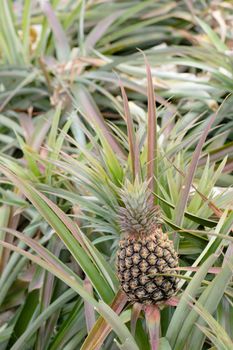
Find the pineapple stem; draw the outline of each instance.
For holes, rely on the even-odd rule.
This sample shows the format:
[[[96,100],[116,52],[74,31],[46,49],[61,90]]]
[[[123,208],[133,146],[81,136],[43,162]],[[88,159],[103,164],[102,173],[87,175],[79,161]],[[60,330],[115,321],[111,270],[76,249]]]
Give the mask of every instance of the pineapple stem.
[[[160,323],[160,311],[157,305],[150,305],[145,307],[145,313],[147,325],[149,332],[150,341],[151,345],[151,350],[158,350],[159,348],[159,343]]]

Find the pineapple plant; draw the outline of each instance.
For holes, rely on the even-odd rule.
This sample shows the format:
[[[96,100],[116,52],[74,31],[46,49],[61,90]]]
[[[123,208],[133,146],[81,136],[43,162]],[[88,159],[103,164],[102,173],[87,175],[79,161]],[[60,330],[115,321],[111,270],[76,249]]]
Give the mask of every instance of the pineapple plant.
[[[232,116],[232,95],[218,117],[203,154],[191,155],[208,117],[232,88],[230,51],[227,47],[231,39],[221,23],[230,23],[231,7],[223,8],[221,1],[215,1],[212,13],[202,3],[187,7],[186,2],[179,2],[179,8],[165,0],[160,11],[151,1],[121,3],[113,2],[74,2],[56,1],[43,12],[31,0],[8,2],[3,0],[0,6],[4,30],[1,42],[2,81],[1,88],[1,153],[0,157],[1,185],[0,215],[3,228],[0,232],[0,259],[2,263],[0,274],[0,349],[17,349],[96,349],[115,350],[116,346],[130,350],[149,349],[146,324],[150,333],[151,349],[159,349],[154,342],[159,340],[161,349],[186,349],[201,350],[209,348],[232,349],[232,240],[228,236],[232,223],[232,194],[226,193],[213,198],[211,189],[218,178],[223,187],[232,185],[232,134],[229,127]],[[146,130],[156,135],[152,119],[147,124],[145,105],[143,61],[136,47],[144,47],[154,70],[153,84],[160,92],[158,97],[162,142],[158,157],[152,154],[146,159],[147,151],[155,149],[153,142],[146,143]],[[119,74],[129,92],[133,129],[126,109],[121,114],[118,91],[115,87],[115,70]],[[179,241],[176,246],[182,261],[180,269],[172,243],[164,232],[176,230]],[[37,31],[38,40],[30,45],[31,32],[34,27]],[[188,169],[189,162],[200,157],[194,178],[194,165]],[[69,106],[71,96],[82,116]],[[177,270],[179,270],[179,295],[169,300],[177,290]],[[128,137],[125,131],[125,123],[118,118],[123,113],[128,125]],[[159,160],[160,171],[156,172],[152,159]],[[148,119],[153,112],[156,102],[151,101]],[[158,181],[159,191],[151,185],[153,177]],[[162,105],[170,107],[164,113],[160,110]],[[210,164],[203,169],[209,153]],[[145,316],[137,314],[142,305]],[[155,312],[161,313],[161,326]],[[190,7],[195,13],[195,19],[190,14]],[[223,159],[228,152],[230,161]],[[155,171],[147,171],[148,164]],[[72,120],[67,120],[72,109]],[[105,141],[97,127],[102,129]],[[119,230],[123,234],[119,243]],[[191,180],[183,183],[184,177]],[[156,197],[161,207],[161,215]],[[124,293],[119,292],[119,284]],[[205,195],[208,205],[203,200]]]
[[[96,127],[97,137],[93,138],[92,133],[86,130],[91,141],[85,148],[66,135],[71,145],[75,145],[80,152],[71,155],[64,152],[51,163],[58,168],[48,178],[53,183],[49,185],[36,181],[34,173],[24,171],[23,166],[8,158],[0,157],[0,169],[7,178],[18,187],[31,202],[32,213],[37,214],[35,208],[54,230],[68,252],[72,257],[72,265],[65,265],[62,259],[53,253],[50,228],[46,226],[46,231],[38,243],[38,235],[31,239],[27,232],[10,231],[21,245],[21,240],[35,251],[35,255],[13,244],[6,242],[0,242],[4,248],[11,249],[29,259],[66,283],[69,289],[50,305],[60,309],[61,301],[65,302],[66,298],[72,298],[68,304],[69,310],[75,310],[76,318],[72,312],[71,328],[82,317],[85,309],[86,322],[90,330],[88,336],[85,324],[82,330],[81,337],[76,344],[76,348],[89,349],[115,349],[113,338],[117,334],[119,347],[132,350],[147,349],[154,350],[169,343],[169,348],[176,350],[187,348],[201,350],[205,337],[196,326],[197,322],[203,326],[203,321],[196,311],[190,308],[190,301],[187,296],[198,301],[196,309],[201,310],[199,305],[206,306],[205,317],[209,321],[208,313],[212,315],[220,304],[220,298],[225,301],[225,290],[228,285],[227,298],[232,293],[230,283],[232,275],[231,265],[225,264],[216,277],[211,268],[217,258],[217,254],[210,254],[202,266],[198,267],[199,251],[194,251],[197,257],[197,265],[189,269],[190,256],[184,249],[193,232],[201,234],[195,240],[207,247],[209,243],[207,239],[202,240],[203,232],[198,230],[201,224],[207,234],[211,234],[210,227],[217,221],[209,220],[212,211],[202,203],[183,219],[190,219],[183,224],[175,212],[172,219],[165,207],[172,207],[172,197],[164,196],[167,183],[174,181],[173,174],[177,175],[174,182],[179,195],[182,176],[181,172],[168,172],[166,160],[160,147],[160,157],[156,156],[155,126],[150,128],[155,102],[151,101],[151,109],[145,124],[130,125],[130,118],[127,119],[127,134],[122,139],[129,157],[117,157],[113,145],[114,139],[107,137]],[[32,329],[36,332],[36,323],[41,322],[41,329],[38,333],[39,340],[44,329],[44,315],[49,325],[50,313],[45,309],[16,341],[12,338],[15,349],[23,348],[26,340],[30,340],[34,334],[28,331]],[[186,237],[183,236],[179,246],[179,253],[182,257],[182,268],[178,269],[178,258],[172,243],[161,229],[169,229],[169,222],[174,226],[185,228]],[[216,252],[226,247],[226,238],[231,226],[232,214],[222,219],[221,238],[216,243]],[[58,349],[57,343],[64,340],[63,328],[68,325],[63,313],[59,321],[61,325],[52,342],[51,349]],[[71,220],[68,202],[80,207],[78,218],[81,223],[81,229]],[[187,270],[184,280],[179,272],[179,295],[175,298],[170,299],[177,291],[178,278],[177,271]],[[214,169],[212,169],[204,181],[209,185]],[[202,218],[195,215],[197,208],[204,213]],[[47,195],[57,196],[57,205]],[[49,343],[51,338],[49,331],[44,343]],[[74,295],[71,289],[78,295],[78,302],[73,301]],[[153,182],[154,178],[160,181],[160,188],[156,188],[157,183]],[[159,172],[154,161],[159,159],[160,168]],[[49,160],[40,159],[43,165],[48,165]],[[170,312],[170,307],[177,306],[174,313]],[[145,317],[138,317],[141,311],[145,312]],[[0,285],[4,286],[5,279],[0,279]],[[207,250],[203,248],[202,256],[204,258]],[[114,267],[117,259],[117,270],[115,275]],[[82,268],[82,273],[76,272],[78,267]],[[131,333],[128,325],[131,317]],[[2,288],[1,295],[8,292]],[[191,230],[185,227],[192,223]],[[119,227],[122,235],[119,241]],[[36,223],[41,224],[36,215]],[[92,324],[88,322],[92,314]],[[147,326],[149,335],[144,332]],[[191,171],[185,175],[190,178]],[[193,157],[196,163],[199,157]],[[127,304],[127,298],[133,305]],[[218,267],[222,260],[218,259]],[[119,292],[119,284],[123,292]],[[165,320],[169,312],[169,320]],[[96,320],[97,313],[101,316]],[[144,130],[148,132],[147,139]],[[191,208],[193,197],[189,204]],[[194,270],[198,271],[192,276]],[[28,209],[23,201],[23,206]]]
[[[119,221],[123,237],[119,243],[119,249],[117,255],[117,263],[118,277],[122,288],[130,301],[145,304],[156,304],[166,301],[177,292],[178,279],[173,275],[176,273],[175,269],[178,265],[178,258],[173,246],[173,242],[169,240],[167,235],[162,232],[160,215],[158,206],[154,205],[151,199],[151,194],[147,182],[141,184],[137,179],[132,185],[129,181],[121,192],[121,198],[125,206],[119,208]]]

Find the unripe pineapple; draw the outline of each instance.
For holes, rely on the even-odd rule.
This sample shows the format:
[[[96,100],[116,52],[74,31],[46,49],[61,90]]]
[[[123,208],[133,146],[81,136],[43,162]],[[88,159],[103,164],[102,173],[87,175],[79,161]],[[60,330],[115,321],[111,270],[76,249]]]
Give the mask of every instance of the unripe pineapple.
[[[150,198],[150,192],[147,187],[147,183],[140,184],[137,179],[134,184],[127,183],[125,189],[121,192],[121,196],[124,206],[119,209],[119,220],[122,232],[124,236],[120,241],[117,257],[117,261],[118,277],[122,288],[127,295],[130,301],[145,304],[154,304],[165,301],[175,294],[177,290],[178,279],[174,276],[167,276],[163,274],[176,274],[175,268],[178,266],[178,258],[172,243],[162,231],[158,207],[154,206]]]

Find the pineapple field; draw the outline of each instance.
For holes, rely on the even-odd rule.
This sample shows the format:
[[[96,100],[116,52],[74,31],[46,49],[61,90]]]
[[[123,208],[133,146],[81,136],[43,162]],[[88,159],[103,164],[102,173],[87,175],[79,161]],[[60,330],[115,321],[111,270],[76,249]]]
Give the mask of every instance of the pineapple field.
[[[229,0],[164,0],[160,1],[144,0],[0,0],[0,273],[0,350],[233,350],[233,57],[233,2]]]

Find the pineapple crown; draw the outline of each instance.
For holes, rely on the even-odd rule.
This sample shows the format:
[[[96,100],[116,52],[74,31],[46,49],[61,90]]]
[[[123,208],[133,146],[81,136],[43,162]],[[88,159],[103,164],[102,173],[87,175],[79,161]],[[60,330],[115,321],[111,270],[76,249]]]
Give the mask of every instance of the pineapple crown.
[[[148,187],[148,182],[140,182],[137,177],[133,184],[127,179],[123,188],[120,192],[120,196],[124,204],[124,207],[120,207],[118,216],[121,229],[122,233],[129,235],[149,235],[154,232],[156,227],[162,223],[160,215],[160,211],[158,206],[155,206],[151,198],[151,192]]]

